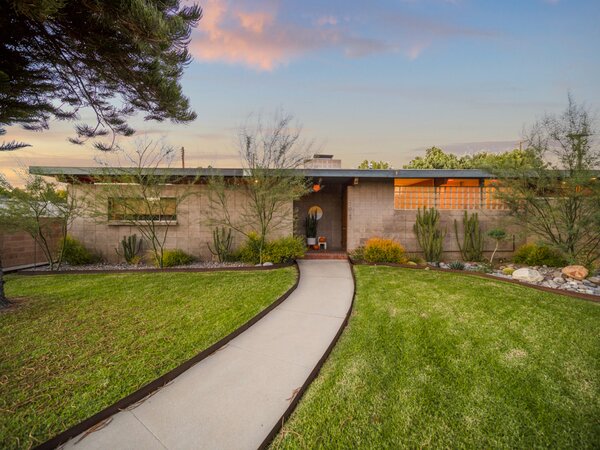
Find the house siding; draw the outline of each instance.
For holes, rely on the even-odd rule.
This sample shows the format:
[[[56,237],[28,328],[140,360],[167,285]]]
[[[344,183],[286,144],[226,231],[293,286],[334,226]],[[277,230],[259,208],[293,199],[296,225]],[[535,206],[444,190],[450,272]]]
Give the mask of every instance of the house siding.
[[[394,239],[403,245],[407,252],[420,254],[421,250],[413,230],[416,219],[417,211],[413,209],[409,210],[394,210],[394,189],[393,180],[385,181],[362,180],[356,185],[347,186],[348,212],[347,250],[352,250],[364,244],[370,237],[380,237]],[[441,228],[447,231],[444,243],[444,260],[461,259],[454,229],[454,219],[458,221],[459,238],[462,244],[462,221],[465,210],[439,210],[440,216]],[[468,211],[478,213],[480,224],[484,234],[491,229],[501,227],[507,230],[509,234],[515,234],[514,246],[517,247],[525,241],[518,227],[510,223],[507,211],[480,209]],[[512,238],[501,243],[497,253],[497,257],[509,257],[514,250]],[[490,256],[495,244],[491,239],[485,239],[484,254]]]
[[[207,224],[209,206],[208,189],[205,185],[196,185],[191,187],[179,186],[166,186],[160,195],[165,197],[179,195],[185,190],[191,189],[191,193],[177,207],[177,224],[172,225],[168,228],[165,249],[180,249],[202,260],[213,260],[213,256],[208,248],[207,244],[212,244],[213,238],[212,227]],[[123,260],[117,254],[115,249],[119,247],[121,241],[124,236],[135,234],[139,237],[140,233],[134,226],[109,224],[104,217],[96,217],[89,213],[74,220],[69,231],[71,235],[82,242],[85,246],[98,252],[109,262],[117,262]],[[231,209],[233,220],[239,220],[244,207],[247,203],[247,197],[241,192],[231,193]],[[95,191],[103,187],[96,185],[74,185],[70,191],[80,199],[87,198],[93,198]],[[293,234],[293,221],[289,220],[289,224],[274,232],[270,238]],[[245,242],[245,237],[238,233],[234,233],[234,250]],[[292,205],[290,201],[289,209],[291,218]]]

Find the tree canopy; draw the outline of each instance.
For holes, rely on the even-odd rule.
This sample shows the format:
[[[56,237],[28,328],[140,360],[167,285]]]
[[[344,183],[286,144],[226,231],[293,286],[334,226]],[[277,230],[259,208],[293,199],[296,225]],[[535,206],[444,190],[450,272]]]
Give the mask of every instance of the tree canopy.
[[[370,161],[365,159],[358,165],[358,169],[376,169],[381,170],[388,169],[392,169],[392,165],[390,163],[383,161],[378,161],[372,160]]]
[[[184,67],[192,60],[187,49],[192,29],[201,18],[201,9],[198,5],[181,6],[178,0],[157,0],[131,1],[109,0],[92,2],[76,0],[0,0],[0,135],[5,135],[7,126],[18,124],[29,130],[48,130],[50,119],[78,120],[81,109],[90,108],[95,116],[93,124],[79,123],[75,126],[75,136],[70,139],[73,143],[82,143],[91,138],[109,136],[107,142],[95,141],[94,146],[102,151],[112,148],[116,135],[130,135],[135,132],[126,122],[134,113],[142,112],[146,120],[189,122],[196,117],[181,89],[180,80]],[[0,150],[14,150],[28,145],[14,140],[0,143]]]
[[[598,179],[600,164],[600,147],[597,137],[597,124],[588,108],[577,104],[570,95],[566,109],[559,115],[547,114],[533,125],[526,136],[529,149],[536,155],[539,162],[530,167],[504,168],[495,167],[492,171],[498,178],[499,189],[497,195],[509,208],[511,214],[517,223],[524,224],[528,232],[544,243],[560,251],[571,262],[591,264],[600,258],[600,183]]]
[[[501,167],[506,169],[524,167],[530,167],[539,161],[539,156],[531,149],[527,149],[523,150],[519,149],[498,153],[482,152],[460,156],[444,152],[442,149],[434,146],[426,150],[425,157],[417,157],[404,166],[405,169],[484,169],[494,167]]]

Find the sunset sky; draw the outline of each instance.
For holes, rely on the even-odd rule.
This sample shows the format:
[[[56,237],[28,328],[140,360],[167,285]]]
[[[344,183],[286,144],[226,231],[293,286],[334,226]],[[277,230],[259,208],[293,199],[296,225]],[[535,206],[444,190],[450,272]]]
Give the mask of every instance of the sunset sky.
[[[188,125],[133,121],[139,134],[164,139],[173,146],[186,148],[187,166],[239,167],[234,137],[237,129],[253,111],[268,114],[279,107],[292,114],[304,125],[304,136],[317,142],[321,151],[343,159],[343,167],[355,167],[363,158],[388,160],[397,169],[432,144],[460,154],[482,149],[501,150],[513,148],[521,138],[523,127],[546,112],[559,112],[565,107],[569,90],[578,102],[585,103],[597,112],[600,107],[600,0],[420,0],[361,2],[345,1],[242,1],[208,0],[201,2],[205,15],[192,36],[191,51],[195,58],[183,77],[183,88],[199,118]],[[0,154],[0,169],[14,182],[12,170],[18,166],[38,165],[93,166],[96,150],[67,143],[67,137],[73,135],[73,123],[52,123],[49,131],[34,134],[12,126],[4,138],[21,140],[32,144],[32,148]],[[121,139],[121,145],[132,145],[132,139]]]

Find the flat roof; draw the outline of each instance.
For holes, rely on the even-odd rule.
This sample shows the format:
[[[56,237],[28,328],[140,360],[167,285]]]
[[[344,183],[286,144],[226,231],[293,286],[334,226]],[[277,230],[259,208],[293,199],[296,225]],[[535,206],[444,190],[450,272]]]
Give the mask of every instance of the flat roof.
[[[391,169],[380,170],[374,169],[319,169],[307,168],[305,169],[295,169],[298,173],[306,177],[345,181],[350,181],[355,178],[372,179],[417,178],[492,178],[492,175],[482,170],[474,169],[401,169],[397,170]],[[72,178],[86,180],[92,183],[95,176],[113,176],[117,177],[137,169],[129,168],[81,167],[48,166],[30,166],[28,171],[32,174],[55,177],[60,180],[64,181]],[[194,178],[199,177],[208,177],[216,175],[227,177],[241,177],[248,176],[248,171],[241,168],[159,168],[152,169],[152,173],[163,176],[172,176],[177,178],[186,177]]]

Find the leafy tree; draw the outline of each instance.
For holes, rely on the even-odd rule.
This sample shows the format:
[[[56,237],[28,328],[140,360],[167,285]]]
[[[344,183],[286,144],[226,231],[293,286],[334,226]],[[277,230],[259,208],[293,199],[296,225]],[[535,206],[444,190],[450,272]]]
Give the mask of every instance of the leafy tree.
[[[0,211],[0,221],[5,229],[15,231],[24,231],[31,236],[40,247],[50,266],[51,270],[58,269],[62,263],[62,250],[57,253],[52,243],[51,234],[56,223],[60,224],[60,237],[59,248],[63,248],[69,226],[79,213],[80,208],[76,200],[71,196],[67,198],[57,187],[54,183],[47,181],[42,176],[31,176],[23,189],[17,188],[12,189],[4,206]]]
[[[373,160],[369,161],[365,159],[364,161],[359,164],[358,169],[374,169],[379,170],[392,169],[392,167],[390,163],[383,161],[377,161]]]
[[[434,147],[427,149],[424,157],[416,157],[403,167],[407,169],[478,169],[501,168],[505,169],[523,167],[530,167],[539,162],[536,153],[531,149],[527,149],[523,150],[519,149],[498,153],[481,152],[460,156],[444,152],[441,148]]]
[[[567,109],[560,115],[546,115],[529,130],[527,138],[528,146],[538,156],[537,163],[531,167],[506,169],[498,168],[494,171],[499,181],[498,197],[508,205],[511,214],[517,222],[525,225],[528,232],[538,237],[542,242],[562,252],[570,262],[590,263],[598,259],[600,252],[600,183],[597,178],[600,165],[600,149],[594,137],[596,133],[595,124],[588,110],[574,101],[569,94]]]
[[[76,120],[82,108],[91,108],[95,118],[93,124],[78,123],[75,128],[76,134],[70,141],[79,144],[91,138],[112,135],[112,141],[93,143],[100,150],[112,149],[116,135],[131,135],[134,131],[127,123],[127,118],[140,111],[147,120],[189,122],[197,116],[189,109],[189,100],[183,95],[179,82],[183,69],[191,60],[187,50],[191,31],[202,15],[198,5],[181,6],[178,0],[121,1],[117,0],[96,1],[64,0],[0,0],[0,135],[6,134],[6,127],[17,123],[29,130],[48,130],[50,118]],[[0,143],[0,150],[15,150],[28,144],[14,141]]]
[[[0,224],[4,230],[11,232],[23,231],[30,235],[41,249],[52,270],[60,268],[63,258],[64,245],[67,235],[67,229],[79,212],[79,205],[73,197],[67,197],[52,183],[39,176],[29,177],[23,189],[13,188],[6,184],[5,188],[8,193],[0,210]],[[51,236],[57,222],[60,227],[59,251],[53,246]],[[2,274],[0,270],[0,303],[4,297]]]
[[[425,157],[416,157],[406,165],[404,165],[404,169],[460,169],[460,161],[456,155],[446,153],[441,149],[435,146],[426,150]]]
[[[212,176],[209,181],[209,216],[207,223],[212,226],[223,226],[231,229],[256,242],[262,265],[268,236],[274,232],[294,225],[292,206],[293,202],[309,191],[306,180],[294,170],[302,166],[312,145],[301,140],[301,127],[294,123],[293,116],[277,112],[271,125],[265,126],[260,116],[254,125],[242,127],[239,132],[239,150],[245,174],[242,178],[228,180],[221,176]],[[235,204],[235,195],[239,191],[245,200],[239,204]]]

